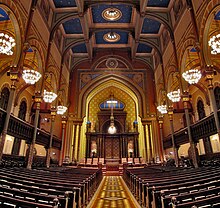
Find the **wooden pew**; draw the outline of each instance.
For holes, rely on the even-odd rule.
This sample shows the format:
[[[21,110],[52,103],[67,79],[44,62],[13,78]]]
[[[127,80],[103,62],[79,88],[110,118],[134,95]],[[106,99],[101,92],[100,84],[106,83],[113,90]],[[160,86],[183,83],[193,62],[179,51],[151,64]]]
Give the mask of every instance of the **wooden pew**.
[[[37,202],[40,198],[40,194],[44,193],[44,195],[47,194],[43,201],[49,201],[49,194],[55,194],[59,197],[62,202],[62,208],[65,203],[64,199],[66,194],[68,190],[69,196],[67,197],[72,199],[69,200],[68,207],[79,207],[84,206],[89,199],[89,192],[93,189],[94,191],[102,179],[101,170],[83,170],[79,171],[80,169],[72,171],[72,169],[69,174],[64,174],[64,176],[56,174],[60,172],[54,172],[50,173],[50,171],[32,171],[24,169],[18,169],[12,174],[13,169],[0,169],[0,184],[8,187],[8,193],[10,190],[17,189],[15,193],[20,197],[25,194],[23,190],[33,192],[33,197]],[[83,175],[78,172],[85,173],[84,179],[86,178],[87,181],[82,186]],[[87,176],[93,172],[92,176]],[[81,194],[81,190],[85,191]],[[13,196],[13,191],[11,192],[12,196]],[[67,177],[69,181],[67,183]],[[87,183],[87,188],[85,185]]]

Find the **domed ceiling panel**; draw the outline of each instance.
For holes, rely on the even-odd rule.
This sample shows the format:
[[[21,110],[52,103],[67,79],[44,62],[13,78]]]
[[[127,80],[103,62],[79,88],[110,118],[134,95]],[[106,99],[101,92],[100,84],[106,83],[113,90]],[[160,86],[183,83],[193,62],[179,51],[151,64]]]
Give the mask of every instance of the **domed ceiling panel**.
[[[114,6],[100,4],[100,5],[93,6],[92,8],[93,22],[96,23],[112,23],[110,22],[119,23],[130,23],[131,21],[132,7],[128,5],[112,5]],[[122,15],[119,19],[114,21],[115,20],[106,20],[103,16],[103,11],[109,8],[115,8],[119,10],[122,14]]]
[[[56,8],[71,7],[76,7],[76,3],[75,0],[53,0]]]

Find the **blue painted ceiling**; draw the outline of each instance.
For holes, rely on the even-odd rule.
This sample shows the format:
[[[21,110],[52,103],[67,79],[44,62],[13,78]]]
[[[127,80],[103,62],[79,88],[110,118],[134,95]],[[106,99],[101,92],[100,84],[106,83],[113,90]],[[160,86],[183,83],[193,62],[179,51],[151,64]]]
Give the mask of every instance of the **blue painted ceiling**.
[[[141,32],[145,34],[148,33],[153,34],[157,34],[159,32],[160,26],[161,25],[158,21],[146,18],[145,17],[144,22],[142,27],[142,31]]]
[[[104,31],[96,32],[95,35],[96,40],[96,44],[127,44],[128,42],[128,32],[114,30],[110,31],[112,30],[106,30]],[[109,32],[115,32],[120,35],[120,40],[116,42],[108,42],[104,40],[103,36],[107,33]]]
[[[214,19],[216,20],[220,20],[220,11],[218,11],[215,16]]]
[[[152,49],[151,47],[145,44],[141,43],[140,42],[137,49],[137,53],[151,53]]]
[[[77,45],[76,46],[72,48],[73,53],[87,53],[87,51],[86,44],[84,43]]]
[[[0,21],[10,20],[8,19],[10,19],[6,12],[1,8],[0,9]]]
[[[190,49],[190,52],[197,52],[196,47],[195,49],[194,47]]]
[[[64,23],[63,24],[64,29],[67,35],[68,34],[82,34],[82,29],[81,24],[79,18],[74,18],[76,19],[72,19]]]
[[[168,7],[170,0],[148,0],[147,6],[152,7]]]
[[[75,0],[53,0],[56,8],[71,7],[76,7],[76,3]]]
[[[93,22],[96,23],[112,23],[110,22],[117,23],[130,23],[131,21],[132,7],[128,5],[113,5],[112,7],[119,9],[122,13],[122,17],[119,19],[115,21],[109,21],[105,20],[102,16],[102,13],[105,9],[110,8],[111,8],[111,6],[112,5],[107,5],[101,4],[99,5],[93,6],[92,9]]]

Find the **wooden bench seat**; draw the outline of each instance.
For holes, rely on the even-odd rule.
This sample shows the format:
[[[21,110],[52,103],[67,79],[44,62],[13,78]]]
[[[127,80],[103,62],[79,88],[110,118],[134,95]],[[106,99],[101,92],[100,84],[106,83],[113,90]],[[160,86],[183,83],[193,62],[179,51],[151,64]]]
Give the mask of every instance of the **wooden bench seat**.
[[[94,190],[96,189],[102,178],[102,174],[101,170],[84,170],[80,169],[66,171],[64,175],[62,173],[65,169],[54,171],[34,170],[7,168],[2,168],[0,171],[0,194],[3,198],[6,196],[13,197],[22,201],[38,203],[48,205],[52,205],[54,198],[57,198],[60,202],[62,208],[68,208],[85,206]],[[1,206],[11,206],[10,203],[6,204],[2,202]],[[68,204],[65,203],[68,201]]]

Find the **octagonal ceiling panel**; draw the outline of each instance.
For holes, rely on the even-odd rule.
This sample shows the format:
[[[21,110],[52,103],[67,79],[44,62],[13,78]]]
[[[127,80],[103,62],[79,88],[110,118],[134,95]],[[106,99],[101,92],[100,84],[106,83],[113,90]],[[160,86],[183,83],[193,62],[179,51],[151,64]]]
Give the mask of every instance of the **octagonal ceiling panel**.
[[[130,23],[131,21],[132,7],[128,5],[109,5],[100,4],[100,5],[93,6],[92,9],[93,22],[96,23],[112,23],[110,22],[119,23]],[[121,11],[122,15],[123,16],[119,19],[115,21],[109,21],[105,19],[102,15],[103,11],[108,8],[115,8]]]
[[[76,7],[76,3],[75,0],[53,0],[56,8],[72,7]]]
[[[168,7],[170,0],[148,0],[147,3],[148,1],[147,6],[150,7]]]
[[[64,23],[63,24],[64,29],[66,34],[82,34],[82,28],[79,18],[74,18],[76,19],[72,19]]]

